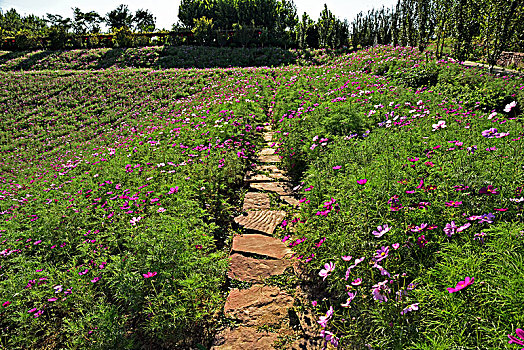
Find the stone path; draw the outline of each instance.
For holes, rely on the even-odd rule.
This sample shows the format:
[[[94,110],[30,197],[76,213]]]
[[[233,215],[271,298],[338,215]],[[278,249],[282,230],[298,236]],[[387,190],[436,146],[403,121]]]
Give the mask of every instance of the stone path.
[[[251,287],[244,289],[233,288],[229,293],[224,309],[225,316],[236,321],[239,326],[235,328],[228,328],[220,332],[215,338],[212,350],[262,350],[275,349],[275,344],[280,342],[280,348],[291,349],[314,349],[319,348],[315,339],[297,335],[297,328],[304,330],[303,323],[304,315],[296,316],[298,324],[292,325],[290,314],[296,315],[293,310],[297,295],[284,290],[278,287],[265,284],[265,279],[283,274],[287,268],[292,266],[289,258],[293,252],[280,239],[273,237],[274,231],[287,215],[286,211],[271,209],[270,194],[284,203],[295,206],[299,203],[293,195],[292,187],[286,174],[275,165],[280,159],[272,142],[273,134],[270,127],[266,125],[263,137],[270,147],[262,149],[257,160],[257,164],[252,171],[247,172],[244,180],[249,189],[243,204],[243,214],[236,217],[234,221],[243,228],[243,234],[235,236],[233,240],[228,277],[233,280],[251,283]]]

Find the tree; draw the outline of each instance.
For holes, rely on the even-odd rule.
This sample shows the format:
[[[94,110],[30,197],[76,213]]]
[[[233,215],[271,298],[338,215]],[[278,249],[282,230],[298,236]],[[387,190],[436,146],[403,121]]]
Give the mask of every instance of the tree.
[[[76,8],[72,8],[74,14],[74,18],[72,26],[75,33],[83,35],[89,33],[100,33],[100,28],[99,24],[104,20],[97,12],[93,11],[88,12],[84,13],[79,8],[75,7]]]
[[[106,23],[111,30],[125,27],[131,28],[133,21],[133,16],[129,9],[127,5],[121,4],[114,10],[107,13],[105,19]]]
[[[486,56],[486,60],[492,69],[504,49],[508,48],[512,38],[515,37],[516,29],[521,20],[521,16],[524,15],[524,0],[509,0],[504,2],[493,0],[486,0],[481,9],[482,13],[480,17],[482,20],[480,24],[484,51]]]
[[[133,19],[135,31],[144,32],[153,32],[155,29],[156,19],[153,15],[149,10],[144,10],[140,9],[136,11]]]

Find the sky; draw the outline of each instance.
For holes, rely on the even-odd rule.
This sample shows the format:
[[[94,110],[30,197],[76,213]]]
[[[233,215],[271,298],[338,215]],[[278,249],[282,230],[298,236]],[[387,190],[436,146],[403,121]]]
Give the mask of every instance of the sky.
[[[129,8],[133,12],[139,9],[148,9],[156,18],[157,28],[162,29],[170,29],[173,23],[177,22],[177,17],[180,0],[154,0],[150,2],[135,0],[53,0],[49,1],[35,0],[0,0],[0,8],[4,11],[14,8],[22,15],[34,14],[40,17],[44,16],[48,13],[61,15],[64,17],[73,17],[72,7],[78,7],[84,12],[88,12],[93,10],[103,15],[114,9],[121,4],[126,4]],[[350,21],[361,11],[365,12],[373,8],[386,7],[392,7],[398,0],[294,0],[299,17],[303,12],[307,12],[312,19],[317,19],[325,3],[335,16]]]

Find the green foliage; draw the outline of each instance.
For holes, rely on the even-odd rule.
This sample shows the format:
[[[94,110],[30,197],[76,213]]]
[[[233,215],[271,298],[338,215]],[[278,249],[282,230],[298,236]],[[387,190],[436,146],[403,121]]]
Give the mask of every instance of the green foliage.
[[[15,36],[15,45],[18,50],[24,50],[22,51],[30,50],[34,50],[39,48],[42,46],[40,41],[36,35],[29,30],[25,29],[17,32]]]
[[[199,44],[204,45],[210,45],[214,38],[213,31],[214,26],[213,19],[209,19],[204,16],[198,19],[194,19],[193,29],[191,30],[194,35],[195,39]]]
[[[116,47],[122,48],[123,47],[130,47],[134,45],[134,39],[132,31],[126,26],[125,26],[114,30],[113,34],[114,34],[112,41]]]

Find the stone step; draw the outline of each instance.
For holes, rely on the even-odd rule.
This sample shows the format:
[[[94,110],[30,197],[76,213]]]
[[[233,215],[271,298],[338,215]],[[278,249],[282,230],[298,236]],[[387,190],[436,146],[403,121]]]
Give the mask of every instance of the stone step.
[[[235,289],[231,290],[225,304],[224,311],[225,316],[240,320],[243,326],[258,326],[279,324],[284,318],[288,316],[289,309],[293,307],[293,297],[275,286],[269,286],[255,285],[248,289]]]
[[[243,211],[256,210],[262,210],[270,208],[270,199],[268,193],[252,192],[247,192],[244,198],[243,207]]]
[[[290,183],[288,182],[268,182],[266,183],[252,183],[251,182],[250,187],[256,190],[263,191],[273,192],[276,193],[281,196],[289,196],[293,194],[292,187]]]
[[[280,199],[285,202],[294,207],[298,207],[300,203],[294,196],[280,196]]]
[[[278,166],[267,164],[261,164],[263,165],[257,164],[253,169],[253,171],[262,172],[273,174],[280,174],[285,175],[285,171],[282,170],[277,167]]]
[[[263,140],[267,142],[272,141],[273,137],[275,133],[273,132],[265,132],[263,135]]]
[[[232,254],[228,274],[228,278],[239,280],[246,282],[260,282],[266,278],[276,275],[281,275],[287,267],[291,266],[290,260],[257,259],[244,256],[240,254]]]
[[[271,155],[275,154],[276,150],[273,148],[264,148],[260,151],[260,155]]]
[[[255,328],[251,327],[239,327],[234,329],[227,329],[220,333],[215,337],[214,344],[211,348],[211,350],[274,350],[273,344],[278,340],[278,333],[260,332]]]
[[[244,178],[244,182],[246,183],[257,182],[264,182],[273,181],[276,179],[264,174],[260,174],[250,171],[248,171],[245,176]]]
[[[246,215],[242,215],[235,217],[234,221],[238,224],[249,230],[259,231],[268,235],[272,235],[277,225],[280,224],[285,217],[287,212],[283,211],[261,210],[259,211],[248,211]]]
[[[291,256],[292,250],[288,247],[280,240],[276,238],[267,236],[260,234],[246,234],[244,235],[238,235],[233,238],[232,249],[233,252],[248,254],[255,254],[275,259],[281,259],[288,256]]]
[[[280,163],[281,161],[281,160],[280,156],[276,155],[261,155],[259,156],[258,156],[257,160],[262,163]]]

